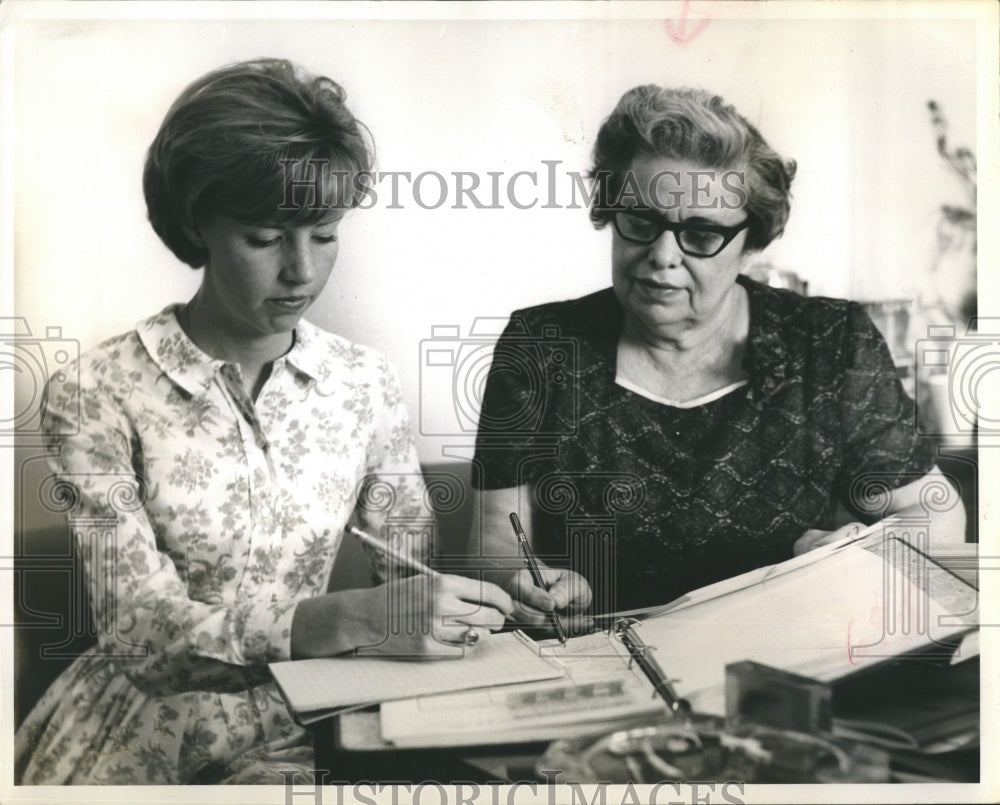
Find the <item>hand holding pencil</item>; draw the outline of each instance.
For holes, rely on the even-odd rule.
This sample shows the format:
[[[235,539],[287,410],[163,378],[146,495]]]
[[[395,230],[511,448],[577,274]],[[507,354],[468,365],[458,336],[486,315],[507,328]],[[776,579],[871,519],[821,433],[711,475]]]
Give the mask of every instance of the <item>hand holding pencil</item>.
[[[351,525],[347,530],[365,544],[381,553],[389,563],[413,572],[419,578],[415,583],[424,590],[417,600],[409,603],[420,609],[427,604],[432,627],[427,631],[432,641],[446,645],[461,644],[469,649],[502,627],[505,616],[510,615],[514,604],[503,591],[488,582],[479,582],[463,577],[440,573],[380,538]],[[406,616],[411,620],[418,618],[421,613],[413,611]],[[400,584],[413,586],[414,580],[401,579]],[[435,648],[430,642],[425,647]]]
[[[390,567],[405,568],[409,573],[396,576],[376,587],[340,590],[304,599],[297,604],[292,622],[290,652],[293,659],[342,655],[348,652],[362,650],[366,656],[383,655],[395,658],[456,658],[478,649],[490,640],[492,633],[501,630],[514,611],[514,603],[503,589],[486,581],[438,572],[383,539],[350,525],[347,530],[367,546],[382,554]]]

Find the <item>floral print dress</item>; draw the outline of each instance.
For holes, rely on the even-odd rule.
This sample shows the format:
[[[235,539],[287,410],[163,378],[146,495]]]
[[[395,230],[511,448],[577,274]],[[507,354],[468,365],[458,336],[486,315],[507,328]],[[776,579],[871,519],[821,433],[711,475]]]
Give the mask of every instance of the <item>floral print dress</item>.
[[[297,602],[324,592],[346,524],[354,522],[425,559],[433,527],[407,416],[395,376],[381,355],[301,321],[291,351],[277,360],[255,403],[243,389],[238,366],[207,357],[181,331],[173,305],[128,333],[103,343],[48,387],[45,420],[53,468],[84,563],[99,644],[77,659],[51,686],[16,733],[16,765],[21,784],[285,783],[284,773],[309,773],[313,766],[311,736],[294,722],[267,671],[267,663],[289,659],[291,623]],[[369,554],[375,578],[386,576],[383,558]]]

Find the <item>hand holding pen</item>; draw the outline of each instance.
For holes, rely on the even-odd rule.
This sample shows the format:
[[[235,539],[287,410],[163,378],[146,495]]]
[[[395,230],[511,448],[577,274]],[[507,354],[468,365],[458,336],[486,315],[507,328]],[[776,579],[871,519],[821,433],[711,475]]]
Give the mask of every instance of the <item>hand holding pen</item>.
[[[519,551],[525,562],[533,583],[533,588],[525,594],[523,588],[518,596],[524,604],[537,606],[538,594],[536,590],[543,592],[545,598],[553,600],[554,607],[543,607],[544,618],[564,645],[568,633],[563,619],[555,610],[559,608],[582,610],[590,604],[590,588],[582,577],[572,571],[548,568],[539,563],[522,528],[517,514],[512,512],[509,517],[518,542]],[[559,598],[565,599],[560,606]],[[581,631],[590,631],[586,627]]]

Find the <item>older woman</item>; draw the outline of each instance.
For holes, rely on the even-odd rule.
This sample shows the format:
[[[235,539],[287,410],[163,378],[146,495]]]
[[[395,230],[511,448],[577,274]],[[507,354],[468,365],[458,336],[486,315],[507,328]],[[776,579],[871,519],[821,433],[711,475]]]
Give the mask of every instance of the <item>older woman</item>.
[[[333,655],[360,649],[397,655],[455,654],[474,626],[484,641],[513,609],[508,595],[492,585],[448,575],[404,577],[373,552],[372,566],[382,585],[327,593],[327,580],[348,522],[389,537],[396,548],[426,556],[431,518],[425,506],[420,471],[395,375],[379,353],[312,326],[301,317],[321,293],[338,255],[338,229],[345,212],[357,205],[372,155],[366,131],[344,104],[344,91],[328,78],[311,76],[285,61],[264,59],[225,67],[193,82],[172,105],[147,155],[144,188],[150,221],[163,242],[184,263],[203,270],[200,287],[188,303],[169,307],[83,356],[77,369],[49,387],[44,427],[52,435],[53,471],[75,499],[75,515],[118,518],[113,538],[103,543],[88,528],[79,532],[100,644],[73,662],[39,702],[17,733],[17,767],[25,784],[284,783],[286,773],[303,782],[313,767],[311,738],[292,718],[267,671],[269,661]]]
[[[492,579],[521,600],[521,617],[543,624],[538,610],[611,611],[664,603],[688,590],[788,557],[846,533],[838,508],[864,521],[913,507],[935,468],[931,448],[915,436],[912,403],[902,389],[885,343],[859,305],[837,299],[809,298],[763,286],[740,274],[747,259],[783,233],[795,163],[781,158],[746,120],[718,97],[703,91],[640,86],[626,93],[600,130],[594,150],[592,219],[597,228],[612,224],[611,287],[581,298],[515,311],[497,347],[483,400],[476,456],[478,511],[471,546]],[[530,539],[545,563],[545,589],[535,588],[513,558],[517,546],[507,518],[515,510],[531,525]],[[935,539],[962,539],[964,512],[952,494],[953,509],[933,525]],[[872,508],[873,489],[884,490],[881,507]]]

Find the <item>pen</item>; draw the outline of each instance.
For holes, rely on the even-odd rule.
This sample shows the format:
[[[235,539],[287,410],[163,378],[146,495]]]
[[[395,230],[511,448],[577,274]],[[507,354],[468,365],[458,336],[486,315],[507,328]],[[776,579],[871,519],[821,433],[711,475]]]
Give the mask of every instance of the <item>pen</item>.
[[[653,685],[655,691],[664,699],[671,713],[676,714],[680,712],[689,713],[691,708],[688,702],[677,695],[662,668],[652,655],[651,650],[634,631],[633,624],[638,623],[635,619],[627,618],[622,618],[615,622],[615,632],[639,667]]]
[[[516,513],[512,512],[509,516],[512,525],[535,585],[542,589],[546,589],[535,557]],[[560,618],[556,611],[550,613],[552,623],[560,643],[565,645],[567,638]]]
[[[419,573],[430,576],[436,575],[436,571],[408,555],[399,551],[380,538],[367,533],[351,525],[347,530],[359,539],[382,553],[388,558]]]

